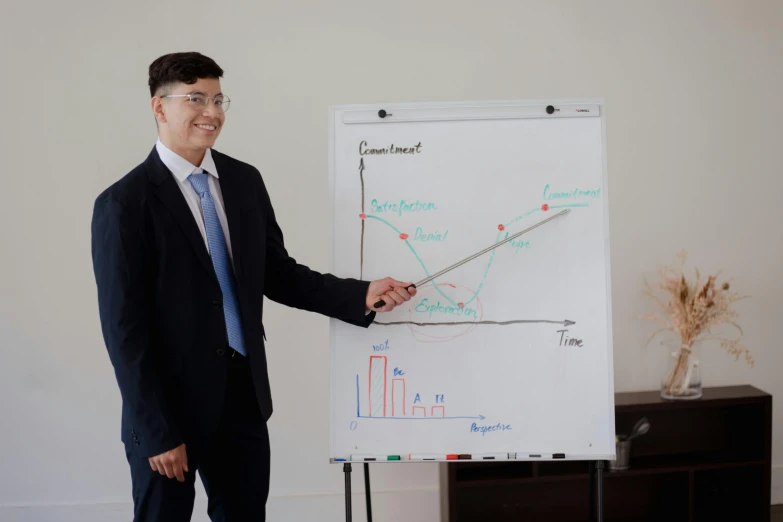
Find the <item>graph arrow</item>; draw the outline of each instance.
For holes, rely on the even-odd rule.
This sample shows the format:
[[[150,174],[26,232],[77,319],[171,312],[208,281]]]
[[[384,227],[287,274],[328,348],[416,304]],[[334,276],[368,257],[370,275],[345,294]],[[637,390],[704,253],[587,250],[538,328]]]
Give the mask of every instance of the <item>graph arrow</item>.
[[[372,324],[381,326],[398,325],[434,326],[469,325],[501,325],[524,324],[545,323],[562,325],[567,327],[577,323],[566,319],[561,321],[549,320],[520,320],[498,321],[472,321],[427,323],[408,321],[386,322],[373,322]]]
[[[365,213],[365,190],[363,176],[363,172],[365,168],[363,158],[360,158],[360,164],[359,169],[361,185],[361,212],[364,217]],[[361,227],[360,259],[360,279],[364,278],[363,277],[363,259],[365,226],[365,220],[362,218]]]

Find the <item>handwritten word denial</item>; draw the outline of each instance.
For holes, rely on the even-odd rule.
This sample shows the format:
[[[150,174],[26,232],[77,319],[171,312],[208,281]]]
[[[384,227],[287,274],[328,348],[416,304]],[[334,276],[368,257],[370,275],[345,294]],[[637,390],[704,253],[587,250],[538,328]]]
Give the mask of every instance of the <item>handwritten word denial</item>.
[[[448,229],[443,234],[437,231],[430,233],[425,233],[421,227],[417,227],[413,237],[413,241],[445,241],[448,235]]]
[[[414,146],[406,147],[399,147],[392,144],[387,148],[369,148],[366,141],[362,141],[359,146],[359,151],[360,155],[375,155],[398,154],[418,154],[422,152],[421,150],[422,146],[421,142]]]

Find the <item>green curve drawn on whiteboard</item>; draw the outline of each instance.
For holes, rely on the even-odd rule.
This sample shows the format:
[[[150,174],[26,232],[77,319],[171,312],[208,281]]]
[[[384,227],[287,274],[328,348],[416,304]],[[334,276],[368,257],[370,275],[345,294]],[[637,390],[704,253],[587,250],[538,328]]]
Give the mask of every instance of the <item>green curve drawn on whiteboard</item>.
[[[492,249],[489,260],[480,283],[470,300],[462,304],[466,306],[476,299],[482,288],[487,277],[493,261],[496,249]],[[407,238],[404,241],[422,267],[424,272],[427,277],[431,275],[425,264]],[[386,225],[396,232],[398,236],[403,233],[396,227],[388,221],[377,216],[369,214],[365,216],[369,219],[374,219]],[[503,227],[506,228],[516,222],[538,211],[542,211],[539,206],[529,211],[516,217]],[[589,207],[589,204],[583,203],[573,203],[575,204],[551,205],[548,209],[566,208]],[[433,285],[436,291],[439,293],[454,306],[458,307],[457,303],[442,291],[438,285]],[[501,241],[500,232],[498,232],[495,242]],[[508,237],[508,231],[505,236]]]

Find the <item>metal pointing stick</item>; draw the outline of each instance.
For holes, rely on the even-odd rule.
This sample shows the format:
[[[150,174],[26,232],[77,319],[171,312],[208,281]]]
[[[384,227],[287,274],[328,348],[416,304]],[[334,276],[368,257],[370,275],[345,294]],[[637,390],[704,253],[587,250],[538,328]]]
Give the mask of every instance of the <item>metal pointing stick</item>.
[[[468,262],[473,260],[514,239],[546,223],[570,212],[570,209],[564,209],[558,213],[506,238],[458,262],[407,287],[407,289],[416,288],[431,281],[436,278]],[[382,299],[373,304],[375,308],[381,308],[386,304]]]

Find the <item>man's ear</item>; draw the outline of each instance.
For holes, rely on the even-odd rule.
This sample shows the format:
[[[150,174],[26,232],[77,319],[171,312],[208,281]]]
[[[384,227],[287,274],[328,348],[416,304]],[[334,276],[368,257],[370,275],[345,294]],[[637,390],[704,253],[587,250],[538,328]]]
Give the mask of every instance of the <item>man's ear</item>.
[[[157,123],[163,123],[167,122],[164,107],[163,98],[156,96],[151,99],[151,107],[152,111]]]

